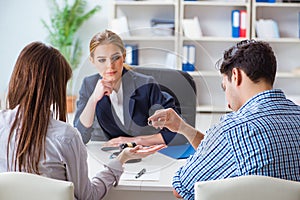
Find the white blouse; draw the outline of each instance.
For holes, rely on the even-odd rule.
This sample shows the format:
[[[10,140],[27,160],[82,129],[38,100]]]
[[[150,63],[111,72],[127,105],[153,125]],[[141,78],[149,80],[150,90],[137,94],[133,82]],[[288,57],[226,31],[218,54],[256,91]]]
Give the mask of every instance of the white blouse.
[[[41,175],[57,179],[64,180],[73,182],[74,186],[74,198],[79,200],[82,199],[101,199],[113,185],[117,184],[123,171],[123,168],[121,164],[118,160],[113,160],[108,164],[106,169],[98,173],[90,181],[88,177],[87,154],[86,148],[82,141],[81,137],[78,131],[69,124],[51,118],[46,139],[46,158],[45,160],[42,154],[39,168]],[[7,141],[11,126],[16,115],[17,107],[13,110],[0,111],[0,172],[10,171],[7,168],[7,158],[6,154],[7,150]],[[10,142],[10,155],[13,153],[15,144],[14,136]],[[8,161],[11,163],[11,155]]]
[[[121,81],[119,88],[120,89],[116,92],[114,89],[110,96],[111,103],[118,117],[123,125],[124,125],[124,121],[123,106],[123,94],[122,83]]]

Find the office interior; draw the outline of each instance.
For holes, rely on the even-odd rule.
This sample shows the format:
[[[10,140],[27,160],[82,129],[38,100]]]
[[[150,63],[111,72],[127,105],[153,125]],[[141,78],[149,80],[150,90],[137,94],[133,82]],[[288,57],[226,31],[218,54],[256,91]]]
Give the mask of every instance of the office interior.
[[[16,58],[22,47],[32,41],[39,41],[48,42],[47,37],[49,34],[41,22],[42,19],[49,23],[50,8],[48,0],[21,2],[14,0],[11,1],[1,1],[0,27],[1,29],[1,55],[0,92],[1,108],[4,108],[4,99],[8,83]],[[291,3],[295,5],[282,8],[284,14],[276,15],[280,8],[270,9],[269,14],[264,14],[266,18],[274,17],[278,22],[281,27],[280,33],[283,38],[279,40],[271,40],[278,58],[278,75],[274,86],[283,89],[292,100],[299,102],[300,96],[299,92],[296,86],[300,83],[297,75],[299,70],[300,64],[297,57],[299,50],[299,21],[298,16],[292,18],[288,13],[299,13],[297,3]],[[112,1],[108,0],[88,0],[87,9],[99,5],[102,9],[84,23],[78,32],[79,37],[82,42],[83,53],[80,66],[78,70],[74,72],[74,76],[77,80],[73,88],[76,93],[79,89],[81,80],[87,74],[95,73],[95,69],[89,66],[88,61],[88,46],[90,38],[97,32],[102,31],[109,27],[113,14]],[[199,104],[217,104],[216,108],[204,108],[199,105],[201,111],[205,112],[215,111],[220,112],[226,111],[226,101],[224,97],[223,92],[219,85],[213,83],[221,80],[215,74],[211,74],[209,70],[204,66],[200,74],[204,79],[199,78],[199,73],[194,76],[197,82],[198,95],[205,96],[205,99],[199,98]],[[224,38],[219,39],[219,34],[223,34],[222,30],[217,31],[204,24],[202,28],[204,36],[208,35],[217,36],[216,38],[202,40],[195,42],[203,45],[196,53],[197,62],[212,65],[219,58],[224,50],[240,39],[231,39],[228,35]],[[192,18],[199,8],[204,15],[209,15],[209,12],[202,12],[201,7],[207,10],[205,6],[195,6],[194,1],[176,1],[174,2],[186,2],[186,8],[187,14],[175,13],[171,15],[157,13],[153,14],[153,18],[159,17],[164,18],[174,17],[175,14],[178,14],[178,21],[182,18]],[[255,28],[249,26],[247,38],[252,38]],[[167,9],[166,12],[174,12],[181,9],[181,5],[177,3],[174,10]],[[188,40],[184,41],[176,41],[178,46],[182,44],[190,45],[192,42]],[[180,47],[171,48],[176,53],[181,53]],[[146,62],[151,62],[151,56],[144,56]],[[174,1],[162,1],[162,5],[167,4]],[[179,24],[178,33],[184,32]],[[261,15],[266,12],[259,10],[256,12]],[[253,17],[248,17],[249,23],[253,22]],[[118,2],[128,2],[133,3],[138,1],[124,1],[122,0]],[[146,17],[151,17],[149,12],[145,12]],[[212,44],[213,48],[208,48],[206,44]],[[139,1],[139,3],[150,2],[153,0],[147,1]],[[247,10],[251,5],[245,4]],[[156,6],[164,8],[170,6]],[[178,62],[176,68],[180,69]],[[229,13],[231,8],[229,5],[230,9],[226,9]],[[130,43],[135,43],[135,41],[130,41]],[[279,3],[284,0],[278,0]],[[207,52],[200,50],[205,49]],[[155,5],[151,6],[155,9]],[[229,25],[226,29],[230,29]],[[219,33],[211,33],[214,31]],[[207,88],[204,84],[208,84]],[[167,42],[166,46],[170,45]],[[223,21],[219,22],[224,24]],[[215,6],[219,9],[219,6]]]
[[[172,39],[166,39],[175,43],[175,47],[170,47],[171,51],[176,53],[180,52],[183,45],[197,45],[201,46],[195,55],[197,62],[195,71],[189,73],[194,77],[197,87],[197,101],[196,128],[203,132],[216,123],[223,114],[230,112],[227,106],[226,100],[221,87],[221,77],[216,69],[209,70],[205,67],[199,70],[197,65],[202,61],[211,66],[222,56],[222,51],[244,38],[233,38],[222,30],[218,33],[217,28],[209,28],[207,23],[202,26],[200,18],[201,28],[204,36],[211,34],[206,39],[190,40],[178,36]],[[47,38],[48,32],[40,21],[43,19],[49,22],[49,17],[50,13],[48,0],[29,0],[25,1],[11,0],[9,1],[0,1],[0,25],[1,35],[0,40],[1,44],[0,49],[0,65],[1,69],[0,78],[0,108],[5,109],[5,97],[11,73],[18,54],[25,45],[33,41],[37,41],[48,42]],[[299,88],[300,82],[300,3],[294,3],[294,5],[283,6],[283,13],[278,12],[279,6],[274,8],[265,6],[267,10],[257,9],[255,14],[268,17],[274,17],[278,22],[281,38],[273,39],[267,39],[275,49],[275,53],[278,59],[278,71],[275,84],[275,87],[283,90],[291,100],[300,105],[300,92]],[[87,8],[91,8],[100,4],[101,10],[84,23],[78,32],[83,48],[83,53],[80,66],[78,70],[74,71],[75,83],[73,87],[75,93],[79,91],[80,84],[83,77],[89,74],[96,73],[96,71],[89,63],[88,59],[90,38],[96,33],[110,28],[113,17],[113,12],[119,12],[113,10],[113,2],[117,2],[110,0],[88,0]],[[162,7],[151,17],[156,18],[173,16],[177,27],[177,32],[183,34],[184,31],[181,22],[183,18],[187,18],[192,19],[197,12],[197,8],[193,1],[174,0],[175,3],[170,6],[166,5],[173,0],[162,0],[156,5],[152,5],[152,7]],[[248,13],[252,8],[253,0],[235,0],[238,2],[231,7],[216,4],[218,15],[224,11],[228,12],[228,17],[231,17],[231,9],[247,9]],[[147,18],[151,13],[146,7],[148,2],[153,2],[157,0],[129,1],[119,0],[124,4],[128,3],[127,7],[136,3],[145,3],[145,14]],[[246,38],[255,38],[255,27],[248,25]],[[181,69],[182,59],[174,61],[172,68]],[[166,64],[162,58],[157,58],[161,64],[159,67],[164,67]],[[209,7],[208,12],[211,8],[203,2],[198,9]],[[253,23],[254,16],[248,16],[249,24]],[[140,6],[141,9],[135,9],[135,13],[143,12],[144,7]],[[233,0],[212,0],[222,2],[236,2]],[[69,113],[69,122],[72,123],[73,113]],[[226,34],[226,39],[222,38],[217,34]],[[297,13],[295,17],[291,17],[288,13]],[[147,65],[147,58],[143,57],[145,62],[141,65]],[[186,4],[186,9],[181,8],[184,1]],[[227,31],[232,29],[231,25],[224,30]],[[134,38],[128,43],[135,44]],[[205,17],[206,12],[198,17]],[[282,1],[277,0],[276,3],[282,3]],[[160,38],[158,44],[164,40]],[[173,12],[169,16],[167,12]],[[158,39],[160,35],[154,37]],[[129,191],[129,193],[134,193],[134,191]],[[185,9],[187,14],[183,13]],[[170,45],[168,41],[166,46]],[[221,25],[221,29],[225,25]],[[205,31],[206,27],[209,31]],[[149,40],[148,43],[153,42]]]
[[[48,22],[50,21],[49,17],[51,12],[49,8],[50,4],[47,0],[36,1],[32,0],[25,2],[14,1],[0,1],[1,13],[0,19],[1,35],[1,48],[0,60],[1,64],[0,83],[0,108],[5,109],[5,97],[7,90],[9,79],[18,54],[25,45],[33,41],[40,41],[49,43],[47,30],[46,30],[41,21],[42,19]],[[98,12],[82,25],[78,32],[79,37],[82,42],[82,56],[81,63],[76,71],[73,72],[73,78],[76,80],[73,87],[74,93],[78,93],[83,76],[97,72],[89,63],[88,59],[89,51],[88,45],[91,37],[96,33],[109,28],[112,9],[110,0],[88,0],[87,9],[91,8],[97,5],[101,6],[101,10]],[[211,113],[203,112],[201,116],[198,112],[196,118],[197,122],[196,127],[203,131],[210,127],[213,123],[217,122],[219,118],[224,112]],[[69,122],[71,123],[73,119],[73,114],[69,113]],[[219,87],[218,90],[222,90]]]
[[[39,41],[48,42],[47,37],[49,34],[41,22],[42,19],[49,23],[50,8],[49,10],[50,3],[46,0],[37,1],[31,0],[24,2],[20,2],[16,0],[0,2],[1,12],[0,22],[1,32],[1,47],[0,60],[1,64],[0,83],[0,92],[1,108],[5,108],[5,96],[10,75],[17,56],[22,47],[32,41],[38,40]],[[276,79],[275,85],[284,90],[293,101],[300,102],[300,94],[296,86],[300,83],[299,78],[290,72],[300,67],[300,64],[297,56],[300,44],[295,40],[289,38],[299,38],[299,22],[298,25],[284,25],[281,31],[284,37],[287,36],[287,39],[282,39],[282,41],[273,43],[277,51],[278,48],[279,66],[278,80]],[[199,98],[198,110],[202,115],[197,114],[197,121],[196,125],[200,130],[204,131],[211,125],[216,122],[223,113],[229,111],[226,107],[226,101],[221,88],[216,82],[221,81],[216,75],[204,74],[208,70],[204,67],[204,72],[200,73],[200,79],[197,72],[194,77],[197,83],[198,95],[205,96],[204,100]],[[95,73],[95,69],[88,64],[88,46],[90,38],[97,32],[102,31],[110,27],[110,22],[114,17],[112,12],[118,12],[113,10],[112,1],[108,0],[88,0],[87,9],[99,5],[102,9],[84,23],[78,32],[79,37],[82,42],[83,53],[80,66],[74,73],[72,77],[76,79],[73,89],[75,93],[78,92],[82,78],[88,74]],[[215,55],[211,55],[214,49],[205,52],[200,50],[196,54],[196,59],[211,64],[217,60],[218,56],[221,57],[222,51],[239,40],[231,40],[229,37],[230,42],[218,42],[218,38],[213,46],[217,46]],[[200,7],[193,6],[193,1],[173,1],[177,2],[175,10],[181,10],[179,2],[187,2],[186,9],[187,13],[195,13]],[[179,13],[166,14],[155,13],[153,18],[164,16],[162,18],[174,17],[175,14],[178,14],[178,19],[183,18],[192,18],[194,14],[187,14],[186,15]],[[202,117],[203,115],[206,120],[208,116],[211,120],[204,125]],[[214,108],[201,108],[203,102]],[[289,26],[293,27],[292,33],[286,33]],[[295,8],[290,8],[294,12],[300,9],[296,4]],[[274,9],[273,14],[270,10],[270,16],[275,15],[278,10]],[[213,57],[211,61],[204,61],[206,57]],[[250,32],[256,32],[252,29],[248,28],[249,33],[248,37],[250,37]],[[284,9],[285,15],[289,12],[289,9]],[[183,41],[183,44],[190,44],[190,41]],[[175,53],[180,52],[180,50],[173,49]],[[174,12],[168,8],[166,12]],[[151,62],[151,58],[143,59]],[[187,8],[190,2],[192,8]],[[145,12],[145,15],[151,15],[151,13]],[[179,27],[177,31],[184,32]],[[133,3],[137,1],[128,1],[126,2]],[[167,2],[169,1],[162,1],[162,5]],[[288,18],[283,20],[288,21],[292,21]],[[203,33],[207,34],[204,29],[202,28]],[[282,66],[287,67],[281,71]],[[278,18],[284,18],[281,14]],[[204,43],[203,49],[207,48]],[[140,3],[147,2],[148,1],[140,1]],[[218,34],[223,34],[221,30],[219,32]],[[174,68],[181,68],[181,65]],[[166,7],[160,5],[163,9]],[[72,120],[72,114],[69,118]],[[218,101],[216,106],[213,105]],[[210,41],[206,43],[214,43]],[[119,1],[121,3],[126,1]]]

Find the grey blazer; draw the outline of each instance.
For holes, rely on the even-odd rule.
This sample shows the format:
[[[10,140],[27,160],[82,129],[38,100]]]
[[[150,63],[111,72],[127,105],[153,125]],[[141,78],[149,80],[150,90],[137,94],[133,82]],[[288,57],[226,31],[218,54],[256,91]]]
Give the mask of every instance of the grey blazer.
[[[76,110],[74,120],[74,126],[78,129],[81,134],[84,143],[86,143],[90,140],[96,140],[105,141],[109,139],[104,135],[104,134],[100,126],[96,117],[95,115],[93,124],[90,128],[86,128],[81,122],[79,118],[85,107],[89,99],[95,88],[98,81],[101,77],[99,74],[95,74],[84,78],[79,93],[79,98],[76,103]]]

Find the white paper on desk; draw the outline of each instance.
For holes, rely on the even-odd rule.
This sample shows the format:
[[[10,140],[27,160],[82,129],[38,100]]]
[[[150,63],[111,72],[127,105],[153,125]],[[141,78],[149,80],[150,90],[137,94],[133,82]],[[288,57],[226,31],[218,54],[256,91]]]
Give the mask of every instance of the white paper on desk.
[[[160,177],[160,171],[157,171],[153,172],[147,172],[138,178],[136,178],[134,177],[138,174],[137,173],[127,172],[125,172],[122,174],[120,179],[122,180],[131,181],[159,181]]]

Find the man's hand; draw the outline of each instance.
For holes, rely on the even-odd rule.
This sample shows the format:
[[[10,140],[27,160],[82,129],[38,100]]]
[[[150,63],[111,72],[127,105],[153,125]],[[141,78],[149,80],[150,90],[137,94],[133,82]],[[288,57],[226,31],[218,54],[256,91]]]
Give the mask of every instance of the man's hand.
[[[160,128],[161,130],[164,126],[165,127],[174,132],[179,132],[179,128],[185,123],[182,119],[173,109],[169,108],[167,109],[157,110],[153,115],[148,118],[149,124],[156,128]]]

